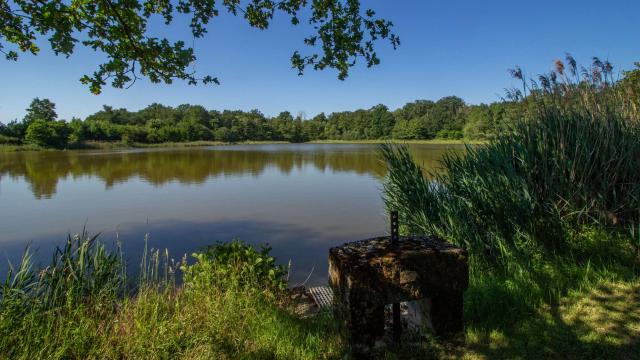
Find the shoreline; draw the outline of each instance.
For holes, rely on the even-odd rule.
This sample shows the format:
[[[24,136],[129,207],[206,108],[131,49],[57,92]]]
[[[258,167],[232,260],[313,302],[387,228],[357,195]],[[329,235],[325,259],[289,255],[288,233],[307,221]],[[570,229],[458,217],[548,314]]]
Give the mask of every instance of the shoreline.
[[[444,145],[463,145],[468,144],[472,145],[485,144],[487,141],[469,140],[435,139],[427,140],[409,140],[391,139],[389,140],[315,140],[299,143],[293,143],[285,141],[253,141],[233,142],[211,141],[175,142],[169,142],[153,144],[143,143],[134,143],[130,144],[119,142],[108,142],[90,141],[78,146],[72,146],[66,149],[44,148],[37,146],[28,144],[22,145],[0,145],[0,153],[21,152],[58,151],[106,150],[124,150],[143,149],[166,148],[185,148],[215,146],[244,145],[294,144],[381,144],[386,143],[403,144]]]
[[[399,144],[419,144],[430,145],[428,144],[437,145],[460,145],[469,144],[474,145],[487,143],[487,141],[478,140],[452,139],[436,139],[414,140],[392,139],[386,140],[313,140],[305,143],[316,144],[382,144],[386,143]]]

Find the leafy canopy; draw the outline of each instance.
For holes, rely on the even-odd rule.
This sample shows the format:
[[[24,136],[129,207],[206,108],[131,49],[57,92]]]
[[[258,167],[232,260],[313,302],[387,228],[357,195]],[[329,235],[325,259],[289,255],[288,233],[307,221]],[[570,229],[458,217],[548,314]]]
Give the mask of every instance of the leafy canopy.
[[[49,121],[42,119],[36,119],[26,128],[25,142],[43,147],[63,149],[67,146],[70,133],[71,132],[65,121]]]
[[[27,126],[34,121],[39,119],[47,121],[53,121],[57,119],[57,114],[55,109],[56,105],[48,99],[44,99],[34,98],[25,112],[27,112],[23,120],[23,121]]]
[[[52,51],[57,55],[71,56],[79,43],[105,55],[106,59],[92,74],[83,76],[80,81],[87,85],[93,93],[99,94],[108,81],[115,88],[129,87],[140,77],[146,77],[153,83],[172,83],[175,79],[184,80],[190,84],[205,83],[219,84],[219,80],[211,75],[198,77],[190,65],[196,60],[194,51],[185,40],[171,41],[166,38],[153,36],[148,29],[148,21],[155,16],[161,18],[168,27],[177,15],[190,18],[191,40],[203,37],[207,32],[207,24],[222,12],[243,16],[251,27],[267,29],[276,14],[281,13],[288,17],[293,25],[298,25],[304,17],[315,31],[303,40],[310,50],[306,56],[295,50],[291,58],[291,64],[301,75],[308,66],[316,70],[328,68],[336,69],[341,80],[345,79],[358,58],[363,58],[369,67],[380,63],[373,44],[380,39],[388,39],[394,48],[399,45],[399,39],[391,30],[394,24],[377,16],[372,9],[361,10],[360,0],[249,0],[225,0],[217,3],[213,0],[21,0],[0,0],[0,50],[8,60],[17,60],[20,53],[39,54],[39,39],[46,38]]]

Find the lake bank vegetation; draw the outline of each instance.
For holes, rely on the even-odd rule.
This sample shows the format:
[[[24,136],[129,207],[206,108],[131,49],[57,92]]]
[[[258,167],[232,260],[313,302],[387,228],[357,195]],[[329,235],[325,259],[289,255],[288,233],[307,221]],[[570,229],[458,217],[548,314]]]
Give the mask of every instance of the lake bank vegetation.
[[[464,247],[470,252],[470,286],[465,295],[465,334],[450,343],[427,337],[382,350],[379,358],[465,358],[470,359],[521,358],[533,359],[550,358],[631,359],[640,357],[640,157],[639,86],[632,73],[619,82],[612,79],[612,66],[597,59],[588,69],[580,70],[571,56],[557,62],[555,71],[529,82],[518,68],[512,74],[524,83],[522,90],[509,91],[510,101],[525,110],[519,119],[491,137],[486,145],[468,148],[466,155],[447,154],[441,164],[446,171],[427,175],[404,146],[384,145],[381,150],[388,169],[384,183],[384,197],[388,210],[399,210],[404,233],[433,233]],[[291,309],[286,290],[286,272],[269,255],[268,248],[262,251],[238,242],[222,243],[194,254],[191,260],[172,261],[168,253],[154,250],[142,259],[138,279],[129,280],[120,250],[110,250],[83,232],[57,251],[48,267],[36,268],[27,252],[21,264],[5,279],[0,296],[0,358],[112,358],[343,359],[349,351],[341,328],[328,314],[301,319]]]
[[[467,346],[496,346],[494,357],[557,358],[637,358],[640,354],[640,309],[638,301],[640,262],[638,228],[640,223],[640,120],[637,104],[637,90],[615,82],[611,78],[612,66],[597,59],[590,68],[581,71],[569,56],[566,62],[558,61],[554,72],[529,82],[517,68],[512,75],[523,82],[523,92],[513,91],[515,99],[530,105],[525,117],[484,146],[468,148],[466,155],[448,154],[442,162],[444,171],[428,179],[404,147],[384,146],[383,151],[389,170],[385,186],[386,207],[400,212],[407,233],[434,233],[469,250],[471,286],[466,295]],[[584,295],[591,304],[572,315],[561,312],[564,302]],[[614,302],[619,288],[626,288],[622,303]],[[599,305],[593,299],[604,292]],[[598,323],[588,323],[599,317]]]
[[[21,264],[8,276],[2,287],[0,305],[0,358],[15,359],[43,358],[108,359],[138,358],[233,359],[303,359],[336,358],[343,343],[335,323],[326,314],[305,322],[291,312],[284,293],[286,287],[285,270],[275,264],[267,247],[259,250],[237,241],[215,245],[194,254],[189,261],[185,258],[174,261],[167,253],[155,250],[145,253],[135,280],[128,279],[123,253],[116,247],[107,247],[96,237],[82,233],[69,239],[54,255],[50,264],[43,268],[36,268],[30,252],[26,252]],[[183,282],[177,286],[177,275]]]
[[[532,97],[526,89],[509,91],[505,99],[489,104],[472,105],[455,96],[444,97],[437,101],[417,100],[393,111],[384,105],[377,105],[371,108],[325,114],[321,113],[307,120],[303,114],[293,115],[286,111],[270,118],[257,110],[246,111],[234,110],[207,110],[202,106],[185,104],[175,107],[153,104],[139,111],[106,107],[82,120],[75,118],[69,121],[59,120],[53,103],[47,99],[34,99],[27,110],[27,115],[22,119],[0,124],[0,144],[7,150],[15,150],[27,144],[27,149],[48,148],[71,148],[173,146],[180,144],[194,145],[247,142],[371,141],[383,141],[387,140],[448,142],[465,141],[485,141],[494,138],[528,115],[535,105]],[[607,75],[609,83],[625,88],[627,93],[637,93],[640,81],[640,69],[625,72],[620,80],[613,80],[613,73]],[[534,95],[552,82],[563,79],[538,79],[533,90]],[[638,99],[628,95],[628,105],[638,107]]]
[[[142,110],[135,112],[107,107],[83,120],[75,119],[68,121],[58,120],[54,104],[47,99],[34,99],[27,111],[27,115],[21,121],[15,120],[0,126],[0,144],[11,146],[26,144],[46,148],[86,148],[100,143],[124,146],[160,146],[166,144],[194,143],[281,142],[391,140],[436,140],[440,141],[481,140],[491,136],[496,130],[493,124],[513,121],[505,112],[509,105],[505,103],[495,103],[494,108],[500,108],[496,119],[483,118],[485,128],[465,128],[469,117],[478,121],[476,106],[467,106],[459,97],[446,97],[438,101],[418,100],[392,112],[385,105],[378,105],[370,109],[334,113],[327,115],[322,113],[310,119],[303,119],[303,113],[295,116],[288,112],[283,112],[274,117],[267,117],[259,111],[222,111],[208,110],[201,106],[184,104],[174,108],[157,104],[153,104]]]

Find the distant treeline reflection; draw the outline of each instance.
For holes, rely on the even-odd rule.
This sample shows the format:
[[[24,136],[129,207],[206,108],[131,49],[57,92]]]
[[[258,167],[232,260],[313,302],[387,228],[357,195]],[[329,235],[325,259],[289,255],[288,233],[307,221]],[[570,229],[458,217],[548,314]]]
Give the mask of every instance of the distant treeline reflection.
[[[385,176],[385,169],[381,162],[375,145],[349,146],[333,145],[321,146],[309,145],[305,148],[284,145],[271,149],[260,149],[254,150],[246,148],[192,149],[113,152],[105,153],[93,153],[78,151],[54,152],[21,152],[0,154],[0,180],[5,177],[22,178],[29,184],[33,193],[36,198],[49,198],[55,195],[58,181],[69,177],[76,178],[86,176],[96,177],[103,181],[107,189],[135,177],[157,186],[172,182],[187,184],[200,184],[213,177],[235,175],[246,175],[259,176],[269,169],[275,169],[281,173],[288,174],[297,169],[310,166],[321,171],[342,172],[351,172],[379,177]],[[438,166],[438,161],[446,150],[445,146],[414,146],[413,151],[426,170],[435,170]]]

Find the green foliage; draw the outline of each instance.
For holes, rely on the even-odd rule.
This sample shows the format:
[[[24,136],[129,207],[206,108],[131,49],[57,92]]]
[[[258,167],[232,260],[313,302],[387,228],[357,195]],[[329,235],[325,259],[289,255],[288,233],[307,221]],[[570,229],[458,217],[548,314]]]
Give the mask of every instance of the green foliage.
[[[199,266],[206,266],[202,263],[207,263],[208,270],[206,272],[210,274],[213,281],[221,279],[232,282],[241,286],[248,286],[264,288],[271,290],[285,290],[287,285],[286,280],[287,271],[276,263],[276,259],[269,255],[271,248],[263,245],[259,250],[237,239],[230,242],[220,243],[206,248],[202,253],[193,255],[198,261]],[[189,266],[184,266],[185,282],[189,282],[194,272],[203,272]]]
[[[631,245],[635,250],[636,257],[639,261],[640,259],[640,221],[636,222],[638,223],[631,223],[628,228],[628,231],[629,241]]]
[[[40,119],[33,121],[27,128],[25,136],[25,142],[44,147],[65,148],[68,142],[70,133],[68,125],[63,121],[48,121]]]
[[[436,182],[430,182],[412,159],[407,149],[384,146],[382,150],[389,169],[385,185],[386,204],[389,209],[397,209],[403,214],[407,232],[435,233],[465,246],[482,258],[505,261],[540,246],[544,249],[562,250],[567,248],[567,232],[586,224],[601,226],[615,226],[639,220],[637,210],[640,206],[640,174],[637,170],[640,165],[640,121],[618,103],[621,88],[603,80],[588,79],[578,84],[550,85],[539,91],[532,87],[529,97],[517,100],[527,108],[526,117],[516,123],[485,146],[469,147],[465,155],[448,154],[442,161],[444,172],[432,175]]]
[[[171,40],[154,36],[149,29],[149,18],[160,17],[167,26],[176,18],[187,17],[193,38],[202,38],[206,33],[208,23],[224,11],[232,15],[242,14],[250,26],[259,29],[267,29],[275,15],[279,13],[289,17],[293,25],[299,24],[302,19],[313,26],[317,32],[303,40],[312,52],[306,56],[296,51],[291,58],[292,65],[301,74],[308,65],[319,71],[326,68],[337,69],[339,79],[344,79],[358,58],[363,58],[370,67],[380,62],[373,45],[380,39],[387,39],[394,48],[399,45],[399,38],[391,32],[393,24],[376,16],[372,9],[361,10],[359,1],[336,0],[317,2],[290,0],[279,2],[268,0],[243,4],[239,1],[226,1],[219,4],[208,0],[194,0],[177,2],[148,0],[117,2],[111,0],[101,1],[37,1],[14,0],[0,2],[0,50],[8,60],[18,60],[18,52],[36,54],[40,53],[39,42],[46,37],[53,53],[71,56],[78,44],[102,53],[106,59],[93,74],[82,76],[81,82],[87,85],[93,93],[98,94],[109,80],[114,88],[130,87],[139,77],[145,77],[154,83],[172,83],[175,79],[186,80],[189,84],[206,83],[219,83],[218,79],[209,75],[197,77],[191,67],[196,58],[193,48],[185,45],[193,39]]]
[[[27,250],[19,267],[11,271],[0,289],[0,353],[2,358],[164,358],[174,356],[189,358],[252,358],[299,359],[340,358],[345,350],[337,324],[328,315],[306,320],[301,319],[288,309],[288,300],[281,291],[285,285],[281,268],[276,265],[267,248],[257,250],[237,240],[209,247],[205,253],[194,254],[195,263],[188,265],[184,259],[181,265],[170,261],[168,252],[152,251],[142,258],[140,280],[135,289],[127,288],[121,250],[110,251],[100,244],[96,236],[90,237],[84,232],[80,235],[68,238],[66,245],[55,251],[51,264],[44,268],[36,269],[31,252]],[[182,286],[175,283],[175,274],[184,269]]]
[[[436,138],[441,139],[450,139],[459,140],[463,138],[463,132],[459,130],[441,130],[436,134]]]
[[[26,126],[22,121],[13,120],[7,124],[0,127],[0,134],[4,136],[13,138],[24,139],[25,134],[26,130]]]
[[[22,142],[19,138],[2,135],[0,135],[0,144],[5,145],[20,145]]]
[[[48,99],[42,99],[36,98],[32,100],[29,106],[26,110],[27,113],[23,119],[23,123],[28,127],[32,122],[36,120],[55,121],[57,118],[57,114],[55,110],[55,104]]]
[[[49,266],[37,270],[28,247],[17,269],[11,269],[0,289],[0,348],[3,355],[12,358],[20,357],[21,352],[31,353],[38,352],[44,344],[37,341],[47,341],[46,337],[61,335],[51,332],[56,329],[56,322],[68,320],[66,317],[72,318],[76,312],[90,306],[99,305],[95,308],[97,317],[114,310],[116,304],[112,301],[122,295],[124,290],[124,270],[119,253],[110,252],[97,241],[97,236],[89,237],[85,231],[74,237],[69,236],[64,246],[56,249]]]
[[[121,295],[124,289],[124,269],[119,252],[111,252],[97,240],[98,235],[91,237],[84,231],[73,238],[70,234],[63,247],[57,248],[52,257],[51,263],[47,267],[36,271],[30,250],[26,249],[21,262],[18,268],[9,272],[0,293],[0,303],[3,309],[10,303],[21,301],[30,307],[43,310],[48,310],[68,306],[72,307],[83,303],[91,299],[98,300],[104,297],[108,298]]]
[[[584,80],[558,82],[559,74],[545,75],[540,87],[523,87],[529,96],[514,90],[514,100],[497,109],[486,105],[471,109],[465,132],[469,136],[491,138],[488,144],[468,148],[465,155],[448,154],[441,163],[444,172],[428,174],[415,162],[406,147],[383,146],[381,151],[389,169],[384,183],[385,205],[390,210],[399,210],[403,233],[434,233],[469,250],[470,287],[465,294],[466,358],[547,358],[565,354],[587,358],[632,358],[637,356],[639,333],[629,336],[639,319],[628,320],[631,312],[637,313],[636,301],[638,290],[638,230],[640,198],[640,163],[640,121],[623,85],[612,81],[606,63],[595,63]],[[612,318],[622,319],[620,331],[611,331]],[[505,125],[507,129],[489,137],[490,129]]]
[[[139,282],[134,292],[127,288],[119,249],[110,251],[83,231],[82,235],[67,239],[66,245],[56,251],[50,266],[37,270],[30,251],[26,251],[20,266],[13,270],[2,285],[0,296],[0,353],[7,358],[99,358],[104,359],[176,357],[194,359],[346,359],[349,351],[342,328],[328,313],[305,319],[296,315],[279,282],[274,282],[269,270],[280,271],[266,250],[258,251],[238,241],[218,244],[194,255],[195,263],[174,263],[167,252],[153,251],[143,257]],[[577,266],[569,257],[556,257],[549,263],[533,262],[528,270],[518,269],[506,277],[472,263],[470,288],[465,295],[466,343],[471,346],[448,344],[409,331],[401,344],[380,350],[375,358],[439,358],[455,354],[481,358],[544,358],[554,354],[567,352],[582,358],[599,357],[628,358],[637,352],[634,341],[640,334],[634,322],[640,284],[631,281],[638,272],[623,266],[624,249],[614,246],[621,241],[604,230],[583,229],[571,236],[577,246],[576,258],[587,266]],[[551,311],[543,307],[537,312],[540,299],[557,299],[560,295],[565,301]],[[605,328],[604,338],[596,338],[586,343],[575,337],[575,332],[592,335]],[[176,270],[183,271],[183,285],[175,284]],[[598,312],[593,318],[585,316],[585,306]],[[578,324],[569,322],[572,316],[578,316]],[[585,254],[599,254],[586,260]],[[581,298],[587,299],[587,303],[574,301]]]
[[[103,109],[89,116],[83,121],[74,118],[68,123],[69,143],[79,148],[86,141],[122,142],[133,145],[147,143],[190,142],[214,140],[226,142],[253,141],[277,141],[300,142],[328,139],[343,140],[360,140],[401,139],[416,140],[437,138],[458,140],[465,136],[471,139],[482,139],[490,137],[506,128],[505,124],[511,121],[507,115],[506,107],[514,107],[509,103],[496,103],[489,105],[491,118],[476,115],[485,113],[473,110],[483,106],[468,106],[458,97],[445,97],[436,102],[419,100],[393,112],[381,104],[368,109],[332,113],[328,115],[320,114],[309,120],[305,120],[286,111],[270,118],[257,110],[245,111],[209,111],[198,105],[183,104],[174,108],[155,103],[137,112],[131,112],[125,109],[115,109],[105,105]],[[10,138],[25,139],[27,127],[41,115],[41,120],[53,121],[56,117],[54,104],[47,99],[34,99],[23,122],[14,121],[0,128],[0,134]],[[39,124],[36,129],[37,137],[32,137],[32,143],[45,147],[64,147],[63,141],[53,141],[51,137],[58,137],[54,130]],[[475,114],[471,120],[473,124],[467,124],[469,114]]]
[[[244,141],[277,141],[302,142],[310,140],[325,139],[352,140],[397,138],[402,139],[421,139],[435,137],[435,132],[430,136],[423,119],[399,120],[416,128],[404,130],[396,121],[396,116],[383,105],[378,105],[367,110],[333,113],[327,116],[321,114],[309,120],[304,120],[299,116],[295,117],[290,113],[285,111],[270,119],[255,109],[248,112],[238,111],[207,111],[200,106],[188,105],[181,105],[176,108],[153,104],[138,112],[129,112],[124,109],[113,109],[107,106],[101,111],[88,117],[85,121],[87,128],[85,138],[89,140],[125,141],[143,143],[153,143],[210,140],[229,142]],[[448,139],[460,139],[462,128],[455,124],[449,124],[442,121],[437,129]],[[439,114],[451,119],[459,119],[455,113],[448,114],[449,109],[445,108]],[[138,136],[131,136],[134,129]],[[455,112],[461,112],[456,107]]]
[[[424,135],[426,132],[420,119],[413,119],[409,120],[399,120],[395,125],[392,132],[392,138],[396,139],[411,140],[420,139],[424,138]]]
[[[405,216],[409,231],[438,233],[482,253],[487,251],[494,256],[508,255],[509,249],[526,247],[520,232],[531,234],[526,239],[554,248],[563,247],[566,227],[595,222],[615,224],[635,220],[640,202],[640,179],[636,170],[640,156],[640,146],[637,141],[639,128],[636,124],[612,117],[592,122],[577,115],[565,116],[553,112],[533,121],[521,123],[508,135],[500,136],[488,145],[468,148],[466,155],[447,155],[442,162],[445,174],[433,174],[438,184],[430,183],[410,156],[406,148],[393,149],[390,145],[382,148],[390,171],[385,186],[387,206],[401,211]]]

